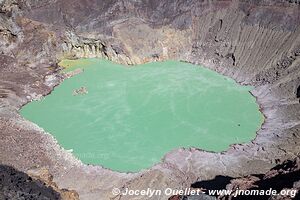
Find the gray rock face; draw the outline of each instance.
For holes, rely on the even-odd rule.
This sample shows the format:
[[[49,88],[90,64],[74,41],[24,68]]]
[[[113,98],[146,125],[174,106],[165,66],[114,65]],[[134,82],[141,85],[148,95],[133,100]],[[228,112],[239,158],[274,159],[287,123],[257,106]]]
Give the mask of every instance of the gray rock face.
[[[258,173],[264,173],[280,161],[295,157],[300,149],[300,105],[299,101],[300,69],[300,10],[298,1],[237,0],[205,1],[167,0],[163,1],[155,0],[39,0],[2,0],[0,15],[0,128],[1,132],[0,143],[0,160],[2,164],[11,165],[24,172],[33,167],[45,167],[49,169],[59,187],[77,190],[81,199],[106,199],[114,197],[111,193],[113,187],[121,188],[143,189],[148,187],[162,189],[167,187],[176,188],[184,188],[197,181],[211,179],[218,175],[235,177]],[[64,78],[58,72],[57,62],[64,58],[80,58],[82,57],[99,57],[125,64],[136,64],[158,60],[173,59],[204,65],[220,73],[233,78],[240,83],[255,86],[252,93],[256,98],[266,118],[255,139],[250,143],[233,145],[225,152],[219,153],[207,152],[197,149],[179,149],[168,153],[161,162],[149,169],[133,174],[117,173],[98,166],[88,166],[83,164],[59,146],[54,138],[35,125],[19,116],[18,109],[35,97],[48,94]],[[146,199],[140,196],[130,197],[122,195],[121,199]]]

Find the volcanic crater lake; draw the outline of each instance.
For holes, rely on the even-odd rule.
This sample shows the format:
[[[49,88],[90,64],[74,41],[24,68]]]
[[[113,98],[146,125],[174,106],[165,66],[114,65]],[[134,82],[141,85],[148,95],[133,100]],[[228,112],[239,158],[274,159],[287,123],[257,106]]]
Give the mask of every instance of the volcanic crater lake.
[[[53,90],[51,94],[39,101],[34,101],[24,106],[20,112],[22,116],[38,125],[55,137],[61,146],[68,150],[72,149],[74,155],[87,164],[101,165],[109,169],[125,172],[133,172],[148,168],[159,162],[168,151],[184,147],[194,147],[206,150],[218,152],[226,150],[231,144],[248,142],[254,138],[263,121],[263,116],[260,112],[255,99],[249,92],[251,88],[239,85],[233,80],[203,67],[176,61],[155,62],[136,66],[125,66],[99,59],[81,59],[77,60],[65,60],[61,62],[61,66],[68,66],[67,71],[82,68],[83,72],[66,80]]]

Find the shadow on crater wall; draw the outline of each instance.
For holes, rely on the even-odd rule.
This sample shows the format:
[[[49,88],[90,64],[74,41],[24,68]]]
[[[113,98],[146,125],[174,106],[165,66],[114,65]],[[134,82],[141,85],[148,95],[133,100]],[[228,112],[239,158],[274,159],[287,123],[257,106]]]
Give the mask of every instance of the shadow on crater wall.
[[[299,159],[293,160],[287,160],[282,163],[277,165],[264,175],[265,174],[254,174],[246,177],[234,178],[226,176],[217,176],[213,179],[209,180],[196,182],[191,185],[192,188],[200,188],[205,189],[206,192],[210,190],[224,190],[226,189],[231,190],[235,193],[236,188],[244,188],[242,190],[247,190],[254,191],[249,194],[255,194],[256,191],[261,191],[276,190],[278,195],[282,190],[290,191],[289,194],[292,195],[293,199],[300,199],[299,191],[296,195],[295,191],[299,189],[296,183],[300,182],[300,178]],[[227,199],[242,200],[246,199],[265,200],[274,199],[269,195],[239,195],[235,197],[233,196],[220,196],[216,195],[217,198],[223,200]],[[283,196],[278,199],[291,199]]]
[[[200,181],[192,184],[191,187],[194,188],[204,188],[208,190],[220,190],[225,189],[226,185],[230,183],[230,181],[234,178],[227,176],[223,176],[219,175],[212,179],[213,180]]]

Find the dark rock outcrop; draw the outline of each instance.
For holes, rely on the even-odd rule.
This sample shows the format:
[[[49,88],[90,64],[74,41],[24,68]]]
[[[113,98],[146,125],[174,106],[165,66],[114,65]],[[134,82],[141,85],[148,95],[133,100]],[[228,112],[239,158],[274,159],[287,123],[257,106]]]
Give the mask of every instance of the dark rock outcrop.
[[[49,186],[49,182],[52,181],[50,176],[45,183],[43,180],[32,178],[34,177],[29,176],[25,173],[19,171],[10,166],[0,165],[0,199],[18,200],[21,199],[33,199],[64,200],[75,200],[79,199],[76,193],[72,193],[67,190],[59,190],[55,184],[54,186],[52,182]]]

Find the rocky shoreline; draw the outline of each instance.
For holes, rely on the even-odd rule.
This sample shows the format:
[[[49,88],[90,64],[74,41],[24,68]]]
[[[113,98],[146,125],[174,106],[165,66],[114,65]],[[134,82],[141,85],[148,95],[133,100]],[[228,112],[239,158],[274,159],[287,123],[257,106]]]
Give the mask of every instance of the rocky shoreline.
[[[298,4],[285,1],[227,1],[155,1],[87,1],[56,0],[46,1],[25,1],[5,0],[0,2],[1,7],[0,46],[1,53],[0,82],[0,160],[2,165],[8,165],[27,174],[30,170],[46,168],[51,174],[58,187],[76,191],[81,199],[100,199],[117,198],[110,192],[114,188],[142,189],[150,187],[155,189],[172,188],[185,188],[196,182],[212,179],[216,176],[240,177],[252,174],[264,174],[281,161],[296,158],[300,151],[300,107],[298,93],[300,82],[300,9]],[[256,88],[251,92],[256,98],[266,119],[254,140],[250,143],[232,145],[227,151],[220,153],[208,152],[193,148],[185,149],[178,149],[168,153],[161,162],[149,169],[136,173],[119,173],[97,166],[84,165],[71,154],[60,147],[54,138],[32,123],[19,116],[18,111],[27,102],[50,93],[53,88],[65,78],[59,73],[58,61],[63,58],[80,58],[82,57],[95,57],[106,58],[119,63],[128,64],[138,64],[152,61],[169,59],[180,60],[202,65],[234,79],[241,84],[251,85]],[[140,196],[133,197],[124,196],[120,199],[146,199]]]

